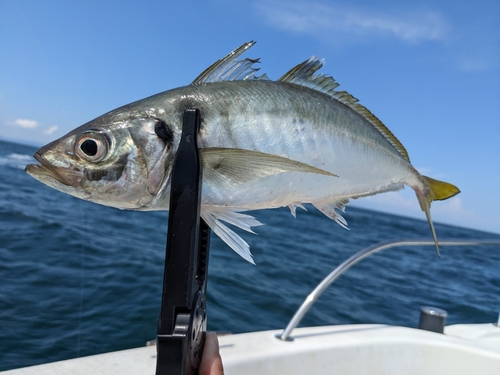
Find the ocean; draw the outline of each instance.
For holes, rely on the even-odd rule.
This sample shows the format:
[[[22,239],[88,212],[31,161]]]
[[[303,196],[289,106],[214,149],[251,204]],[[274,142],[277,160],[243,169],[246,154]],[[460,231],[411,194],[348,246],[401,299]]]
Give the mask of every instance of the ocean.
[[[0,371],[8,369],[141,346],[155,338],[160,301],[168,213],[122,211],[79,200],[50,189],[27,175],[24,170],[37,148],[0,141]],[[295,220],[287,208],[255,212],[255,216],[266,225],[256,228],[258,235],[242,234],[250,245],[257,265],[246,263],[213,234],[210,251],[208,289],[208,330],[239,332],[284,328],[307,294],[334,268],[354,253],[374,243],[393,239],[432,238],[426,221],[349,207],[345,214],[350,230],[345,230],[310,206],[307,212],[299,210]],[[380,323],[417,327],[420,306],[428,305],[448,310],[447,324],[496,322],[500,307],[500,247],[480,247],[442,247],[439,260],[433,247],[404,247],[387,250],[369,257],[353,267],[327,290],[303,320],[302,325]],[[500,239],[499,235],[435,223],[438,239]]]

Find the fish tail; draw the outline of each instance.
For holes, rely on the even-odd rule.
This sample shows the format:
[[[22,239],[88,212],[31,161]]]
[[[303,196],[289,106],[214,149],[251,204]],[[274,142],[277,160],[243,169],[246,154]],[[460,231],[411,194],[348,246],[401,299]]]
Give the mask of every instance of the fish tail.
[[[457,187],[449,183],[442,181],[436,180],[426,176],[422,176],[428,184],[429,188],[422,191],[417,191],[417,196],[420,206],[422,210],[425,214],[430,227],[435,244],[439,259],[440,255],[439,246],[436,234],[431,217],[430,210],[431,202],[435,200],[444,200],[453,197],[461,191]]]
[[[436,180],[426,176],[423,176],[429,185],[432,195],[431,201],[438,200],[445,200],[454,196],[461,192],[455,185],[442,181]]]
[[[425,214],[430,227],[435,244],[438,256],[440,259],[440,253],[439,246],[435,230],[433,224],[430,212],[431,199],[429,199],[429,194],[426,195],[417,193],[417,196],[420,206],[422,210]]]

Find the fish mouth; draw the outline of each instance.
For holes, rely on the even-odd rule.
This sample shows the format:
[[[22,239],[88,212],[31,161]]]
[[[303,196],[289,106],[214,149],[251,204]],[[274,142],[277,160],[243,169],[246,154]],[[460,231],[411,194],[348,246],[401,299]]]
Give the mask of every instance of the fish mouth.
[[[82,178],[82,174],[79,169],[72,167],[57,167],[52,164],[42,157],[42,156],[38,151],[32,156],[41,164],[28,164],[25,169],[26,172],[33,177],[43,182],[48,177],[57,181],[67,186],[76,187],[80,182]]]

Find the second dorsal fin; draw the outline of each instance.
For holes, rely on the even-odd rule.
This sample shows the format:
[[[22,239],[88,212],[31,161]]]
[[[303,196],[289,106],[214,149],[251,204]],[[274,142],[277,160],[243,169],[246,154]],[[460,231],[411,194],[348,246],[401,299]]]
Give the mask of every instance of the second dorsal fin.
[[[341,102],[363,117],[388,140],[395,149],[409,162],[409,157],[407,151],[401,143],[387,127],[374,115],[365,107],[358,103],[358,99],[345,91],[338,91],[334,90],[340,85],[335,81],[333,77],[322,74],[315,74],[325,63],[325,59],[319,59],[314,56],[296,66],[282,76],[278,81],[291,83],[307,87],[314,90],[321,92]]]

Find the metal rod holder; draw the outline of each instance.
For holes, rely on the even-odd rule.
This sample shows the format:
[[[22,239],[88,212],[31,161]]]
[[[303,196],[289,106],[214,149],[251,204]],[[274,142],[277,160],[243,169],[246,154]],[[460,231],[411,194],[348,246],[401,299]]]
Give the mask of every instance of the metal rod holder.
[[[402,246],[435,246],[434,242],[427,240],[393,240],[372,245],[358,252],[350,257],[336,268],[320,282],[312,292],[308,295],[289,322],[281,334],[275,336],[282,341],[293,341],[291,334],[294,328],[296,328],[305,315],[323,292],[342,274],[358,262],[371,255],[390,248]],[[439,241],[439,246],[461,246],[500,245],[500,241],[494,240],[446,240],[444,241]]]

